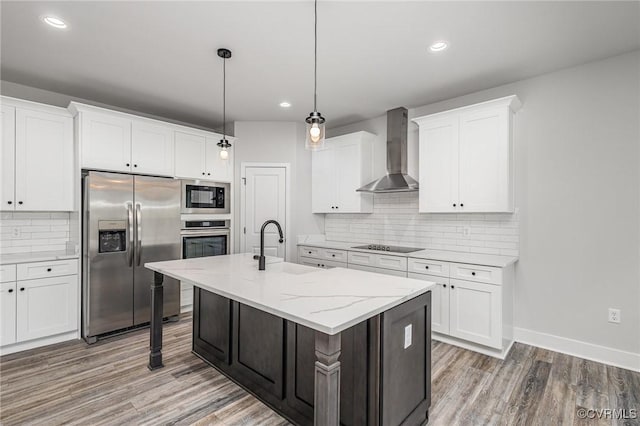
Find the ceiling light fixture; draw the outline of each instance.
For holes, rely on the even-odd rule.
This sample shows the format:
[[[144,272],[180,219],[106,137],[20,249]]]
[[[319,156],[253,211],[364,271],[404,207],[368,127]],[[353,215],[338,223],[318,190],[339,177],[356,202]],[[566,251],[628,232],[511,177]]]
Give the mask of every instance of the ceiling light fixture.
[[[430,50],[433,52],[438,52],[447,49],[448,45],[448,43],[444,41],[437,41],[430,46]]]
[[[317,0],[315,0],[314,3],[314,110],[305,120],[307,127],[305,147],[310,150],[316,150],[320,149],[324,146],[325,136],[325,118],[317,110]]]
[[[226,138],[226,60],[232,57],[231,51],[225,48],[221,48],[216,51],[219,57],[223,58],[223,136],[221,140],[217,144],[220,148],[220,153],[219,153],[221,160],[228,160],[228,149],[232,146]]]
[[[279,104],[279,106],[283,108],[287,108],[291,107],[291,103],[284,101]]]
[[[51,26],[56,28],[61,29],[67,28],[67,24],[61,19],[54,16],[43,16],[42,18],[43,22],[44,22]]]

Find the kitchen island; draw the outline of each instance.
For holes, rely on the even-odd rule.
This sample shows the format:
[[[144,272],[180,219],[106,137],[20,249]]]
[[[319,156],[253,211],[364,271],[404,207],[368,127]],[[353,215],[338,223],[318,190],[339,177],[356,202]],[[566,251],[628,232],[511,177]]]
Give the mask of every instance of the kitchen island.
[[[195,290],[193,322],[193,352],[294,423],[304,425],[413,425],[427,423],[430,400],[431,289],[434,283],[340,268],[323,270],[285,262],[277,258],[266,258],[266,271],[258,271],[258,265],[251,254],[231,255],[149,263],[144,265],[155,272],[152,294],[150,369],[162,368],[162,316],[163,277],[168,276],[193,285]]]

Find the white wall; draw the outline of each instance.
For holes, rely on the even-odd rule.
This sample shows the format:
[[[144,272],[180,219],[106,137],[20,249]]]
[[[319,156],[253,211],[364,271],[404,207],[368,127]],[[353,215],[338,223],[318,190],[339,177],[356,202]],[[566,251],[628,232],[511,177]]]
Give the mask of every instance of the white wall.
[[[411,118],[512,94],[518,95],[523,102],[523,109],[516,114],[515,136],[516,162],[516,204],[520,212],[520,259],[516,267],[515,322],[519,328],[640,354],[640,73],[640,51],[627,54],[409,110]],[[386,124],[383,116],[375,119],[331,130],[328,135],[333,136],[358,130],[366,130],[378,134],[376,153],[384,152]],[[409,135],[409,174],[417,178],[417,127],[411,123]],[[612,324],[606,320],[609,306],[622,309],[622,324]]]
[[[324,227],[324,217],[320,215],[312,215],[311,210],[311,176],[310,172],[311,164],[311,152],[304,149],[304,135],[305,129],[302,123],[290,122],[234,122],[236,136],[239,140],[234,146],[234,157],[235,179],[239,186],[241,182],[241,163],[246,162],[254,162],[289,163],[291,167],[291,174],[290,178],[291,188],[290,198],[291,214],[288,218],[290,235],[286,235],[287,244],[286,253],[287,260],[295,261],[297,234],[322,234]],[[242,235],[240,227],[240,193],[238,189],[235,201],[236,250],[240,251],[240,239]]]

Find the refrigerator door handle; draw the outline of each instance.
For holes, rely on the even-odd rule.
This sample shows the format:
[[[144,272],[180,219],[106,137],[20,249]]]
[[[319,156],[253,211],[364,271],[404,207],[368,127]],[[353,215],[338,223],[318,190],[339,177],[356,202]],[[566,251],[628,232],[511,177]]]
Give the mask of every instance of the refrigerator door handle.
[[[133,209],[131,203],[127,203],[127,224],[129,236],[127,251],[127,262],[129,267],[133,266],[133,247],[132,249],[133,243]]]
[[[141,205],[138,203],[136,203],[136,212],[137,234],[136,254],[137,260],[137,266],[140,266],[141,262],[142,243],[141,232],[142,234]]]

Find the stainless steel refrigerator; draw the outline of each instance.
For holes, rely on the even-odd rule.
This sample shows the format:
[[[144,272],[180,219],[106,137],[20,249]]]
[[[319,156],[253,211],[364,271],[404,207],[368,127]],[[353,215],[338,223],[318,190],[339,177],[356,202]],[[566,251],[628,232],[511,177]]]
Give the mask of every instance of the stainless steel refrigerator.
[[[150,321],[150,287],[153,281],[153,272],[143,267],[146,262],[180,259],[180,181],[173,179],[90,171],[83,174],[83,337],[91,344],[100,335],[141,325]],[[180,310],[180,290],[178,281],[167,277],[164,281],[164,312],[166,317],[177,316]]]

